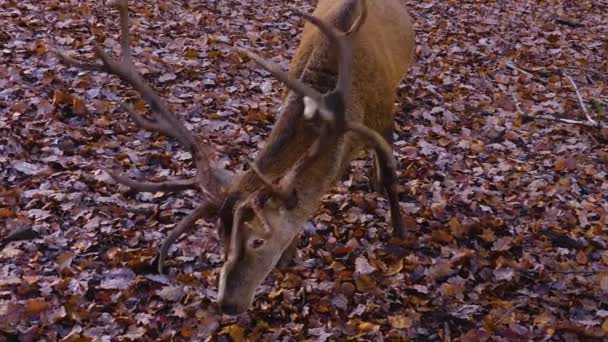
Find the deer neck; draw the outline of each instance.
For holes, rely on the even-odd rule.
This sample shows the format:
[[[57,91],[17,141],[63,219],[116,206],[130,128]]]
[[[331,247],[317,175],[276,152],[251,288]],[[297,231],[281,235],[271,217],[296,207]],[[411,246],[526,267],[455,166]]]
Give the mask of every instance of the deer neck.
[[[312,124],[304,120],[301,114],[303,110],[302,100],[293,94],[288,94],[274,128],[271,133],[266,145],[260,152],[255,161],[261,171],[271,179],[278,180],[304,155],[319,135]],[[350,155],[357,145],[348,133],[336,143],[323,150],[318,159],[295,178],[294,187],[298,200],[298,204],[293,210],[301,225],[314,214],[319,206],[322,196],[328,192],[337,179],[341,177],[345,168],[350,160]],[[242,174],[238,181],[234,183],[232,190],[239,193],[241,198],[255,191],[262,189],[264,185],[251,169]]]

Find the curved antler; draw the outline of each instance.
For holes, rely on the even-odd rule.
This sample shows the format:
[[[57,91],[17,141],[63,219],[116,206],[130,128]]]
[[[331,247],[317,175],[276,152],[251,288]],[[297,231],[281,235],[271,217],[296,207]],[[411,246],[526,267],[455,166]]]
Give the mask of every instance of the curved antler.
[[[138,126],[145,129],[158,132],[174,138],[185,148],[190,150],[197,170],[197,178],[156,183],[135,181],[125,176],[110,172],[115,181],[139,191],[175,191],[199,188],[204,196],[205,202],[181,221],[175,229],[171,231],[163,243],[160,252],[158,269],[162,273],[162,265],[171,244],[182,234],[193,227],[196,220],[203,217],[207,218],[214,214],[221,205],[225,190],[226,181],[222,171],[211,163],[215,153],[201,137],[191,132],[175,114],[170,111],[165,103],[152,87],[148,85],[138,72],[132,60],[131,39],[129,32],[129,17],[127,0],[118,0],[113,4],[119,9],[120,42],[122,58],[117,60],[108,55],[99,44],[94,45],[96,56],[102,61],[102,65],[83,62],[73,58],[56,49],[56,54],[67,64],[81,69],[95,71],[103,71],[117,76],[124,82],[129,85],[139,93],[152,110],[153,120],[147,118],[137,113],[128,106],[120,106],[128,112]]]

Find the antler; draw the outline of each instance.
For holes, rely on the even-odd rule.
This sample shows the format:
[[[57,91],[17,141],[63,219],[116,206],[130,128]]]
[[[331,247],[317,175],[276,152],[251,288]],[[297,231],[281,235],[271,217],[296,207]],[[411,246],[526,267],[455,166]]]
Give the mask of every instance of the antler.
[[[304,13],[296,12],[319,29],[329,40],[331,45],[338,51],[338,75],[335,88],[327,93],[322,94],[282,70],[275,64],[262,58],[254,53],[240,48],[238,49],[260,64],[274,76],[303,98],[306,107],[304,111],[306,118],[312,110],[314,118],[316,112],[321,119],[320,135],[310,147],[304,156],[294,163],[277,184],[263,175],[254,163],[252,169],[271,192],[280,198],[291,201],[295,198],[294,189],[294,179],[316,161],[324,147],[333,145],[347,133],[351,131],[364,137],[377,152],[389,175],[386,186],[391,207],[391,219],[393,227],[401,237],[405,236],[405,230],[400,212],[396,182],[397,178],[396,165],[390,145],[380,134],[360,123],[346,122],[347,98],[352,92],[353,38],[365,22],[367,14],[367,5],[365,0],[361,0],[362,6],[360,15],[346,32],[341,32],[329,24],[313,16]]]
[[[172,243],[182,234],[193,227],[197,219],[209,217],[217,211],[221,205],[224,192],[224,182],[221,171],[210,162],[214,154],[213,150],[204,144],[204,139],[192,133],[175,114],[170,111],[167,106],[157,93],[148,85],[137,71],[132,60],[131,39],[129,32],[129,17],[127,0],[117,0],[114,5],[119,9],[120,19],[120,41],[122,53],[122,57],[120,61],[109,56],[100,45],[95,44],[95,52],[102,64],[93,64],[80,61],[68,56],[60,51],[56,50],[57,55],[66,63],[78,68],[93,71],[103,71],[116,75],[124,82],[138,91],[147,104],[151,107],[154,120],[149,119],[137,113],[128,106],[122,106],[140,127],[149,130],[158,132],[174,138],[187,149],[191,151],[197,171],[196,177],[192,179],[178,180],[156,183],[135,181],[125,176],[110,172],[112,176],[117,182],[141,192],[168,191],[177,191],[189,189],[200,189],[203,193],[205,198],[203,203],[182,220],[175,229],[170,232],[164,241],[160,250],[159,257],[158,269],[161,274],[163,262]]]

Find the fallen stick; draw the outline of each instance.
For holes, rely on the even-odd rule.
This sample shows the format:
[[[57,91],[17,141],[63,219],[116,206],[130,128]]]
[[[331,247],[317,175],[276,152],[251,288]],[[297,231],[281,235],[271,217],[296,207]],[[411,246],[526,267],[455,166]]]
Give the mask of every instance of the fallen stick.
[[[557,21],[555,22],[561,24],[574,28],[584,27],[585,25],[580,23],[573,20],[562,18],[558,18],[554,20]]]
[[[569,80],[575,91],[580,105],[588,121],[593,124],[597,124],[597,122],[590,116],[588,111],[584,103],[584,101],[575,82],[567,73],[563,72],[563,75]]]
[[[558,122],[563,123],[583,126],[601,129],[608,129],[608,125],[602,123],[594,120],[592,122],[588,121],[583,121],[561,118],[550,115],[542,114],[535,115],[531,115],[525,112],[521,107],[520,103],[512,91],[511,95],[514,101],[517,110],[523,118],[534,120],[541,120]]]

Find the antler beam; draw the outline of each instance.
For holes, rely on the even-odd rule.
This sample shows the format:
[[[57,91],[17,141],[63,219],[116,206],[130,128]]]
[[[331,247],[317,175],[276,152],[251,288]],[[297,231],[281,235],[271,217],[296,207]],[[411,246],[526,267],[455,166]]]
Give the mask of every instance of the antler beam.
[[[209,217],[215,213],[221,205],[224,189],[224,181],[219,170],[211,163],[215,152],[203,143],[204,139],[192,133],[175,114],[170,111],[165,103],[161,98],[136,70],[135,66],[132,60],[131,39],[129,32],[129,17],[127,0],[117,0],[114,5],[119,9],[120,42],[122,58],[117,60],[109,56],[99,44],[94,45],[96,56],[102,61],[102,65],[83,62],[73,58],[58,50],[56,52],[60,59],[67,64],[81,69],[95,71],[103,71],[117,76],[124,82],[140,93],[145,102],[151,107],[154,120],[149,119],[137,113],[128,106],[121,106],[141,128],[157,132],[174,138],[187,149],[191,151],[197,171],[197,178],[156,183],[135,181],[123,175],[110,172],[113,178],[119,183],[140,191],[177,191],[191,189],[200,189],[205,197],[205,202],[183,219],[175,229],[171,231],[164,241],[160,250],[158,267],[160,272],[170,246],[180,235],[192,228],[198,219]]]

